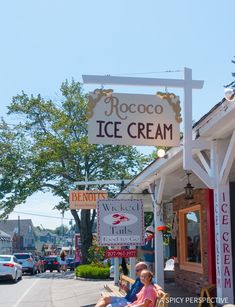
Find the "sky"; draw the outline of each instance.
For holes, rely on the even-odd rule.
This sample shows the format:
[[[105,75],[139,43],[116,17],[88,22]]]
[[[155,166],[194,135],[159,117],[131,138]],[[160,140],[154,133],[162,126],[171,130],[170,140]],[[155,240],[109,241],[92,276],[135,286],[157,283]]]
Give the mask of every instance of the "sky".
[[[121,0],[117,1],[103,0],[98,1],[66,0],[13,0],[0,2],[0,37],[1,41],[0,58],[0,116],[6,117],[7,107],[12,102],[12,97],[24,90],[28,94],[40,94],[47,99],[56,99],[59,94],[59,89],[62,82],[73,78],[77,81],[82,82],[82,74],[119,75],[142,77],[171,78],[183,78],[183,71],[184,67],[192,68],[194,79],[205,81],[203,89],[193,91],[193,119],[197,120],[207,112],[218,102],[223,98],[224,86],[232,81],[231,72],[235,72],[235,65],[230,62],[235,55],[234,32],[234,22],[235,0],[216,0],[166,0],[162,1],[154,0]],[[34,225],[42,225],[48,228],[55,228],[61,224],[61,216],[59,212],[51,209],[57,204],[58,199],[49,194],[36,193],[26,203],[16,208],[16,212],[27,212],[57,217],[53,218],[15,213],[9,217],[32,218]],[[113,87],[116,92],[154,93],[159,90],[166,89]],[[98,87],[96,85],[83,85],[86,92]],[[67,224],[72,215],[68,212],[63,223]],[[148,153],[152,149],[146,148],[139,149],[144,153]],[[6,120],[10,122],[18,119],[15,118]]]

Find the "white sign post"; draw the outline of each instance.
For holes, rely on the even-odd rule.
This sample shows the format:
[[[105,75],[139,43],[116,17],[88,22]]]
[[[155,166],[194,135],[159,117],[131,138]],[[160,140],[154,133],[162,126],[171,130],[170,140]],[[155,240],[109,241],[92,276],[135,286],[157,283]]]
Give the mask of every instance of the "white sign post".
[[[198,168],[194,167],[192,168],[193,161],[192,156],[193,141],[192,140],[192,89],[202,89],[204,81],[200,80],[192,80],[192,70],[188,68],[184,68],[184,79],[173,79],[151,78],[125,77],[110,76],[90,75],[83,75],[83,83],[96,84],[135,86],[158,87],[178,88],[182,88],[184,91],[184,136],[184,156],[183,163],[184,169],[194,169],[195,173],[205,182],[205,177],[203,172],[197,172]],[[162,263],[160,261],[154,265],[156,265],[155,271],[156,277],[163,276],[164,272]],[[154,199],[153,203],[155,208],[154,207],[155,223],[156,221],[155,227],[157,227],[160,222],[157,213],[158,204],[157,204]],[[157,251],[157,246],[163,244],[162,239],[155,236],[155,253],[159,255],[159,251]],[[162,193],[161,192],[159,195],[158,203],[161,203]],[[164,287],[163,277],[160,282],[160,286]],[[163,259],[163,247],[161,251],[162,255],[158,257]],[[199,146],[205,144],[197,144],[199,148]]]
[[[220,146],[217,148],[219,141],[217,140],[210,142],[203,138],[192,140],[192,89],[201,89],[204,81],[192,79],[192,70],[188,68],[184,68],[184,79],[137,78],[129,77],[101,76],[83,76],[84,83],[140,86],[159,86],[171,88],[182,88],[184,91],[184,134],[183,166],[185,170],[191,170],[210,188],[214,189],[215,203],[215,214],[216,264],[216,280],[217,296],[228,299],[229,303],[234,303],[233,283],[232,270],[233,272],[231,243],[231,221],[230,214],[229,185],[229,180],[228,176],[231,169],[235,154],[235,129],[233,132],[229,142],[228,146]],[[205,169],[198,164],[193,158],[193,149],[204,150],[211,150],[211,166],[207,165]],[[156,271],[156,275],[163,275],[162,265],[157,264]],[[159,240],[156,238],[155,249]],[[202,155],[200,160],[205,162]],[[220,153],[226,149],[226,153]]]

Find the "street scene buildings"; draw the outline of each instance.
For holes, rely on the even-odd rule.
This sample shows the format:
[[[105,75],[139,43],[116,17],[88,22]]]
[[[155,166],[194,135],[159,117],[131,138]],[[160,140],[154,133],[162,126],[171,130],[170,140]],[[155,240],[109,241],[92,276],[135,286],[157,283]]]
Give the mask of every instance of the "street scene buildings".
[[[233,31],[235,4],[234,0],[218,1],[154,1],[107,1],[47,0],[35,1],[2,1],[0,13],[1,44],[0,95],[0,307],[178,307],[228,307],[235,306],[235,62]]]

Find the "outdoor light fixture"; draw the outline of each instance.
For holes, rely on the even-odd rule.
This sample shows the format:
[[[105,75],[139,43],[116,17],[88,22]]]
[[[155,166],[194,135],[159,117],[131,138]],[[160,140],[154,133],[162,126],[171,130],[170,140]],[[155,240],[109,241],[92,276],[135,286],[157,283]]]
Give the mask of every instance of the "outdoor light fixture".
[[[166,153],[164,149],[161,148],[157,150],[157,154],[159,158],[163,158],[164,157]]]
[[[235,101],[235,88],[225,88],[224,97],[227,99],[225,100],[231,101]]]
[[[184,187],[185,191],[185,199],[193,199],[193,191],[194,187],[192,186],[190,182],[189,177],[191,174],[190,172],[186,172],[186,174],[188,178],[188,182],[186,186]]]

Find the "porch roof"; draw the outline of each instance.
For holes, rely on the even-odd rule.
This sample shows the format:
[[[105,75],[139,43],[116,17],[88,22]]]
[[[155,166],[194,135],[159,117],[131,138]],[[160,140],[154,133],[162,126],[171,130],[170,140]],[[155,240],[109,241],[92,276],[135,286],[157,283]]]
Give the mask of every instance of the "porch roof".
[[[172,198],[184,192],[184,187],[187,183],[187,177],[183,168],[183,138],[179,147],[174,147],[168,150],[166,156],[163,158],[159,158],[155,160],[128,183],[122,193],[118,194],[117,198],[144,198],[145,211],[152,211],[152,206],[151,197],[148,195],[134,194],[139,193],[148,188],[150,184],[154,182],[161,177],[163,173],[166,177],[166,181],[163,194],[163,202],[168,202],[172,200]],[[230,137],[235,127],[235,103],[223,99],[217,104],[195,124],[193,126],[193,139],[198,139],[202,138],[210,141],[216,139],[225,139]],[[196,188],[206,188],[206,185],[192,172],[190,179],[191,184]],[[235,163],[234,160],[229,176],[229,181],[235,181]],[[196,155],[199,150],[195,149],[193,153],[195,159],[202,167],[202,165]],[[208,151],[205,151],[205,155],[208,155],[208,160],[209,158]]]

